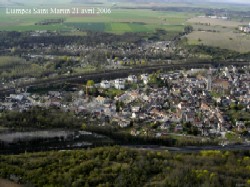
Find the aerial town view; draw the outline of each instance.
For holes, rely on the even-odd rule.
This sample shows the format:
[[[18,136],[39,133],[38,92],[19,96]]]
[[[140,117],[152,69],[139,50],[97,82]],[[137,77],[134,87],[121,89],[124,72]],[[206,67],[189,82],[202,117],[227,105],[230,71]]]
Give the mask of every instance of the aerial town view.
[[[0,0],[0,187],[75,187],[100,186],[135,187],[139,186],[156,187],[195,187],[228,186],[237,187],[250,186],[250,2],[246,0],[151,0],[91,0],[38,0],[34,2],[26,0]]]

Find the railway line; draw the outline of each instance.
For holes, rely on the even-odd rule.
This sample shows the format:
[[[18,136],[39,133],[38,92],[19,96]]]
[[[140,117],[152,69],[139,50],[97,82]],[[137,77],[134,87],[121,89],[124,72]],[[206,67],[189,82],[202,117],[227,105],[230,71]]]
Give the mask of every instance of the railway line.
[[[218,63],[212,62],[214,63],[208,62],[204,62],[200,63],[188,63],[190,64],[184,63],[163,65],[147,66],[128,67],[128,69],[105,70],[98,70],[100,71],[90,73],[73,75],[69,76],[63,76],[59,78],[50,79],[46,79],[40,80],[32,83],[24,84],[26,83],[18,85],[16,88],[2,89],[0,89],[0,95],[3,95],[11,93],[15,93],[15,90],[18,89],[26,88],[47,87],[51,85],[58,85],[66,83],[75,83],[82,84],[86,82],[87,80],[91,79],[97,81],[99,81],[105,79],[109,80],[119,78],[124,78],[131,74],[147,73],[151,73],[156,71],[159,70],[174,70],[190,68],[208,68],[212,66],[236,65],[240,65],[241,66],[246,65],[250,65],[250,62],[216,62]]]

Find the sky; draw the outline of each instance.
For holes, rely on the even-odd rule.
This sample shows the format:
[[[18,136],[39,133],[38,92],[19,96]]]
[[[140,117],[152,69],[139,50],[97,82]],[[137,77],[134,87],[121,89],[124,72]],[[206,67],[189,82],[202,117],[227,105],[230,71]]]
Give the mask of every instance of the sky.
[[[239,3],[250,4],[250,0],[216,0],[218,1],[214,0],[212,1],[215,2],[222,2],[235,3]]]

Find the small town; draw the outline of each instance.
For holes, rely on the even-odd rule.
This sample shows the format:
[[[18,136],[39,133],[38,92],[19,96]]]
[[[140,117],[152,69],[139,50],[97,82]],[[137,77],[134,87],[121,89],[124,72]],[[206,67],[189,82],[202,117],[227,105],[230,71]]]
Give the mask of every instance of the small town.
[[[103,0],[0,0],[0,187],[178,187],[237,187],[250,186],[250,0],[244,0]]]
[[[93,80],[88,80],[86,85],[76,85],[71,91],[59,90],[51,90],[45,93],[35,93],[21,92],[17,94],[12,94],[2,99],[0,106],[1,111],[9,111],[13,110],[22,112],[33,107],[50,108],[57,108],[65,112],[72,112],[77,116],[89,116],[84,123],[102,127],[109,126],[114,126],[126,130],[133,136],[141,136],[158,137],[167,136],[173,134],[180,136],[196,136],[210,138],[219,137],[226,140],[231,139],[237,142],[248,141],[250,129],[249,125],[250,99],[250,66],[237,67],[235,66],[223,66],[218,68],[202,69],[178,70],[162,73],[160,70],[152,74],[131,75],[126,78],[122,78],[113,80],[104,80],[95,83]]]

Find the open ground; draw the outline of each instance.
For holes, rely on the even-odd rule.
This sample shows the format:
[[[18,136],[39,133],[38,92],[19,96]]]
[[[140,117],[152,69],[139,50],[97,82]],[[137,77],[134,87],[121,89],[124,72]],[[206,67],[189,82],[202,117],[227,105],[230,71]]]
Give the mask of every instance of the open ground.
[[[197,45],[197,44],[210,46],[219,47],[223,49],[227,49],[236,51],[244,53],[250,51],[250,35],[239,31],[238,28],[241,25],[246,25],[249,23],[245,22],[241,22],[219,19],[215,19],[204,17],[195,17],[188,20],[188,23],[192,25],[194,29],[194,31],[187,36],[189,45]]]

